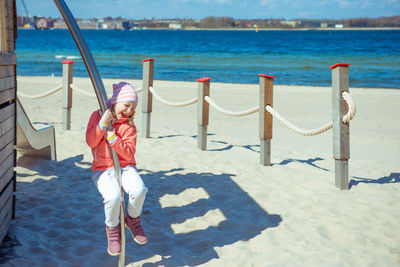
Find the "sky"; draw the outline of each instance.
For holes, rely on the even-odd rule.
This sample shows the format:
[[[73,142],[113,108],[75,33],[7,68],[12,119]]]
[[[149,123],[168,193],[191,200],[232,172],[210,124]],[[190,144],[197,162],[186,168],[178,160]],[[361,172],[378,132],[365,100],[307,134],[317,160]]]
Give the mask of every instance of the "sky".
[[[287,0],[65,0],[74,17],[85,18],[90,18],[95,17],[100,18],[110,16],[115,17],[120,16],[128,19],[157,18],[187,18],[200,19],[210,16],[225,16],[232,17],[236,19],[266,19],[270,18],[289,19],[301,18],[314,19],[340,19],[366,17],[374,18],[400,15],[400,0]],[[53,1],[49,0],[24,0],[30,15],[42,15],[48,17],[61,17]],[[25,10],[23,9],[22,0],[16,0],[18,15],[26,16]]]

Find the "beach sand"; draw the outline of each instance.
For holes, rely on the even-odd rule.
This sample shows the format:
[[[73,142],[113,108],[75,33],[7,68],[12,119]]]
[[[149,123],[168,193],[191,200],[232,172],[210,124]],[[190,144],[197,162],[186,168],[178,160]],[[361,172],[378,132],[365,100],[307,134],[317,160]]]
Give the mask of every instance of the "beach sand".
[[[265,167],[259,164],[258,114],[238,118],[228,117],[210,108],[210,122],[208,128],[208,150],[202,151],[197,148],[197,105],[177,108],[167,106],[154,99],[151,121],[151,138],[142,138],[141,92],[135,121],[138,129],[136,160],[138,169],[149,191],[143,208],[142,221],[149,240],[145,246],[138,246],[127,231],[126,264],[130,266],[372,266],[400,266],[400,122],[400,89],[349,88],[358,112],[350,125],[350,158],[349,162],[350,190],[339,191],[334,185],[334,161],[332,157],[332,130],[314,137],[299,136],[274,119],[272,146],[272,166]],[[102,198],[90,179],[92,155],[85,141],[85,130],[91,112],[98,108],[97,100],[73,91],[72,130],[63,132],[61,92],[39,100],[20,99],[31,120],[37,128],[55,125],[58,162],[35,158],[18,156],[17,163],[16,217],[0,250],[0,266],[116,266],[118,258],[107,255]],[[313,129],[331,121],[331,91],[330,87],[278,86],[274,86],[274,108],[292,122],[302,128]],[[223,108],[234,111],[246,110],[258,105],[258,85],[215,83],[211,81],[211,98]],[[166,99],[177,102],[197,97],[197,82],[154,81],[154,88]],[[18,77],[18,92],[33,95],[45,92],[61,84],[61,77]],[[74,78],[74,84],[87,92],[94,93],[88,78]],[[109,97],[112,83],[120,79],[104,79]],[[143,86],[140,80],[127,80],[137,87]]]

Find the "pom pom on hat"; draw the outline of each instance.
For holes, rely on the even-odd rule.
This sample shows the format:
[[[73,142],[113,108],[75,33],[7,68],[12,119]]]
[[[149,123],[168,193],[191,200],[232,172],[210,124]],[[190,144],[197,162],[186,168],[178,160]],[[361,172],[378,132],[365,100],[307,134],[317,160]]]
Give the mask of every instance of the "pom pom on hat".
[[[133,102],[137,104],[138,102],[138,98],[137,93],[133,86],[130,84],[125,82],[121,82],[117,84],[113,84],[113,93],[112,97],[108,100],[106,104],[107,108],[110,108],[112,104],[123,102]]]

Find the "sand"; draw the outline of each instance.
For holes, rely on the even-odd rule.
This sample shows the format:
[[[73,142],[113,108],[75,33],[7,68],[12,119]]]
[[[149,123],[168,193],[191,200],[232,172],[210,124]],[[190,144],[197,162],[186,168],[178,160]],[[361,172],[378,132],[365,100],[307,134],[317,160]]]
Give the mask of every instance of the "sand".
[[[400,122],[400,89],[349,88],[357,107],[357,113],[350,127],[351,157],[349,161],[350,190],[339,191],[334,185],[334,162],[332,158],[332,131],[313,137],[299,136],[274,119],[272,146],[272,166],[264,167],[259,164],[258,114],[237,118],[228,117],[211,108],[207,152],[197,149],[197,124],[196,105],[180,108],[169,107],[154,99],[151,123],[151,139],[142,138],[142,116],[140,103],[135,121],[139,131],[136,159],[141,176],[149,189],[142,216],[143,225],[150,241],[144,246],[139,246],[127,234],[126,265],[134,266],[400,266]],[[39,100],[20,99],[35,127],[56,126],[58,162],[35,158],[19,156],[17,162],[16,218],[12,223],[9,233],[0,249],[0,266],[116,266],[118,258],[107,255],[102,199],[90,179],[92,155],[85,141],[85,129],[91,112],[98,107],[96,99],[74,92],[72,114],[72,130],[62,131],[61,92]],[[287,86],[274,86],[274,108],[295,124],[303,128],[316,128],[331,120],[331,89],[327,87]],[[258,85],[211,83],[211,96],[221,107],[234,111],[241,111],[258,105]],[[197,82],[154,81],[154,88],[166,99],[176,102],[197,97]],[[18,92],[32,95],[46,92],[61,83],[61,77],[18,77]],[[94,93],[88,78],[74,78],[74,85],[90,93]],[[109,96],[111,84],[120,79],[104,79]],[[127,80],[137,87],[142,87],[140,80]]]

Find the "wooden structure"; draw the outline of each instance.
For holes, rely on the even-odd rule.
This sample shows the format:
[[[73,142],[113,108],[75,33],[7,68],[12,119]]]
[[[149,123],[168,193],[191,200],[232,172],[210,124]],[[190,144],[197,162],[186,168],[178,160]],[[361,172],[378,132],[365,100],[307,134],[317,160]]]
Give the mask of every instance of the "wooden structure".
[[[271,148],[272,130],[273,120],[272,115],[267,112],[265,108],[268,105],[273,107],[273,80],[275,77],[273,76],[258,74],[260,78],[260,89],[259,96],[260,94],[259,102],[260,100],[259,119],[259,127],[260,149],[260,163],[264,166],[271,166]]]
[[[63,95],[62,97],[63,101],[63,130],[70,130],[71,128],[71,119],[72,97],[72,90],[71,86],[70,86],[73,80],[73,66],[74,60],[65,60],[61,62],[63,65],[63,81],[62,85],[63,91],[62,89]]]
[[[210,96],[210,83],[211,77],[202,77],[204,78],[197,79],[198,83],[198,106],[197,111],[198,133],[198,147],[202,150],[207,150],[207,127],[209,123],[209,103],[205,99],[206,96]]]
[[[149,92],[149,87],[153,86],[154,64],[154,59],[150,58],[142,60],[143,64],[143,81],[142,106],[143,120],[142,125],[143,133],[143,137],[148,138],[150,137],[150,126],[152,107],[152,95],[150,91]]]
[[[349,92],[349,71],[348,69],[349,63],[338,63],[330,67],[332,71],[332,105],[333,109],[332,113],[333,129],[333,157],[335,161],[335,186],[341,190],[345,190],[349,189],[348,174],[348,159],[350,158],[349,131],[349,125],[342,122],[343,117],[347,111],[347,106],[342,97],[342,92]]]
[[[15,46],[15,40],[17,36],[16,13],[16,5],[15,0],[0,0],[0,244],[7,232],[15,212],[15,198],[14,194],[16,187],[16,172],[13,170],[16,165],[16,151],[14,148],[16,141],[16,56],[14,52]]]
[[[29,119],[23,107],[17,98],[16,105],[17,111],[16,115],[17,119],[16,130],[17,138],[16,147],[20,155],[24,156],[37,157],[45,158],[51,160],[57,160],[56,155],[56,143],[55,130],[53,126],[52,126],[37,130],[32,124]]]

